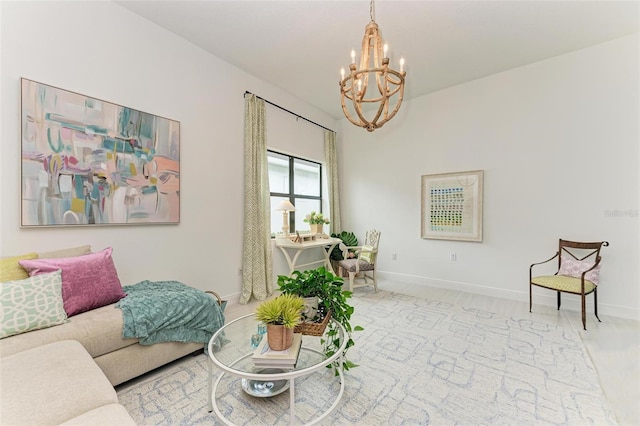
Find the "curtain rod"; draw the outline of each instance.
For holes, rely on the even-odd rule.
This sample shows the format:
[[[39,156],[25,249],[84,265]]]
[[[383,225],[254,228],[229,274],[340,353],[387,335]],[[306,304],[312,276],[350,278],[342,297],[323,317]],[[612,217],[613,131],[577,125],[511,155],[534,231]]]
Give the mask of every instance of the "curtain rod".
[[[308,122],[326,130],[336,133],[335,131],[319,124],[315,122],[297,114],[287,109],[269,101],[263,98],[248,91],[245,91],[244,96],[248,94],[253,95],[271,105],[291,114]]]

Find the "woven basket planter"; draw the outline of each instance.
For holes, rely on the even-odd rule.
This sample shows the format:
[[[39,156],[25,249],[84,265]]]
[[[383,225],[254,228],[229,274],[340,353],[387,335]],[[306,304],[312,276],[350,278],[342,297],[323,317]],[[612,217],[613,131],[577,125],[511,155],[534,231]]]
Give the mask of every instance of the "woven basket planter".
[[[331,317],[331,312],[328,312],[320,323],[310,322],[303,322],[295,326],[294,333],[300,333],[304,335],[322,336]]]

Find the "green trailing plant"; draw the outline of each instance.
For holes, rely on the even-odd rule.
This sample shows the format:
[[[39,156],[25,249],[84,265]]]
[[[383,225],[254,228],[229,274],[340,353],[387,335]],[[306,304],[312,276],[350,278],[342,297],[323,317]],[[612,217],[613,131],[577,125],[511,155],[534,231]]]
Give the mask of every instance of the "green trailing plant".
[[[343,232],[331,234],[332,237],[341,239],[344,244],[349,247],[358,246],[358,240],[353,232],[341,231]],[[335,261],[339,261],[344,259],[343,254],[338,245],[332,251],[330,255],[330,259]],[[352,250],[349,250],[349,253],[356,253]]]
[[[301,322],[301,314],[304,304],[303,298],[293,294],[283,294],[275,298],[264,301],[257,307],[255,315],[258,320],[264,322],[265,324],[282,325],[288,328],[293,328]]]
[[[313,322],[320,322],[329,310],[335,321],[343,326],[346,332],[347,343],[342,354],[342,366],[345,371],[358,366],[346,358],[347,352],[355,343],[352,337],[352,332],[364,330],[361,326],[352,326],[351,319],[355,309],[347,301],[353,294],[349,291],[343,290],[343,279],[335,275],[323,266],[316,269],[304,271],[294,271],[290,276],[278,275],[278,283],[280,290],[283,294],[292,294],[305,297],[316,296],[320,299],[319,306],[319,313]],[[339,350],[341,343],[339,336],[339,328],[336,323],[330,321],[327,326],[327,330],[321,341],[325,355],[330,358]],[[338,367],[338,361],[329,367]],[[336,369],[335,374],[339,374]]]

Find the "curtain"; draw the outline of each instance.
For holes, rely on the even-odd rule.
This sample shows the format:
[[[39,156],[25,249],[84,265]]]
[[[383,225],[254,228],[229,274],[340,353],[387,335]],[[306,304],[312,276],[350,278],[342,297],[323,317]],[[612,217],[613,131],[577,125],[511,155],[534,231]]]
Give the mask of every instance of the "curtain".
[[[258,98],[253,94],[245,98],[245,167],[243,257],[242,268],[242,285],[240,303],[245,304],[249,302],[252,297],[258,300],[264,300],[274,292],[271,244],[270,215],[270,195],[268,173],[266,138],[266,116],[265,101]]]
[[[342,231],[341,226],[338,181],[338,168],[337,159],[336,136],[336,132],[325,130],[324,134],[325,144],[325,157],[327,168],[328,193],[330,225],[330,233],[338,233]]]

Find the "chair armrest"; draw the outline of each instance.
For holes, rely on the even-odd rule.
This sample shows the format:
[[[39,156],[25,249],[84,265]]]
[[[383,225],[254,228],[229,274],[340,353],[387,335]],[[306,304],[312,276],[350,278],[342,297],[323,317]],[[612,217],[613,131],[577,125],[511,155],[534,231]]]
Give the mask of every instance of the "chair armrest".
[[[532,278],[532,271],[534,266],[541,265],[549,262],[559,256],[559,252],[560,251],[556,252],[554,256],[544,261],[531,264],[530,267],[530,282]]]

